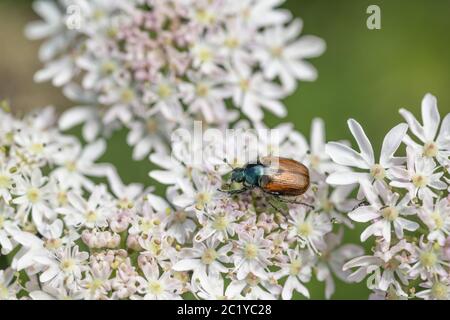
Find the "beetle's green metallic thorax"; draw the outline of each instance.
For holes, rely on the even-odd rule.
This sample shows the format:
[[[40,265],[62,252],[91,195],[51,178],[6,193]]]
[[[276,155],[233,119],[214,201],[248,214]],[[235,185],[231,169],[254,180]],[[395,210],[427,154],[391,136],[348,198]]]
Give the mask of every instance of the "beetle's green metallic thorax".
[[[244,170],[245,184],[251,186],[260,186],[260,183],[261,179],[265,174],[265,168],[264,166],[259,164],[254,164],[256,165],[251,165],[246,167]]]

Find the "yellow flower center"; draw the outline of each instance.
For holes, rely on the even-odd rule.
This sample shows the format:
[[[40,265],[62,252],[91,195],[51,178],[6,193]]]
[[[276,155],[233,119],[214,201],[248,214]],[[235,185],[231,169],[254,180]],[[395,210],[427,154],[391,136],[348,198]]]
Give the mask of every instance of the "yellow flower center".
[[[164,84],[160,84],[158,87],[157,92],[158,96],[164,99],[170,97],[172,93],[172,91],[170,87],[168,85]]]
[[[416,188],[420,188],[425,187],[428,183],[428,179],[426,176],[419,174],[417,174],[413,176],[412,181],[414,185]]]
[[[245,246],[244,254],[246,258],[247,259],[252,260],[256,258],[258,253],[258,248],[255,244],[249,243]]]
[[[116,65],[111,61],[106,61],[108,62],[104,62],[101,67],[102,73],[107,74],[113,74],[116,69]]]
[[[5,220],[4,216],[0,215],[0,230],[3,229]]]
[[[44,150],[44,145],[41,143],[35,143],[30,146],[30,151],[35,154],[39,154],[43,152]]]
[[[144,233],[148,233],[149,232],[153,229],[155,225],[153,221],[153,220],[146,218],[142,218],[139,222],[140,226],[140,230]]]
[[[241,79],[239,82],[239,86],[242,91],[244,91],[244,92],[249,90],[250,86],[250,81],[247,79]]]
[[[439,229],[443,228],[444,224],[444,221],[442,217],[439,212],[433,212],[431,215],[431,217],[435,225],[435,229]]]
[[[209,87],[208,85],[203,83],[199,83],[198,85],[197,83],[196,90],[197,96],[202,97],[206,97],[208,95],[209,91]]]
[[[69,161],[65,163],[65,166],[67,170],[71,172],[75,172],[76,170],[76,163],[73,161]]]
[[[394,207],[386,207],[388,208],[384,208],[381,212],[381,214],[386,220],[390,221],[393,221],[398,218],[399,215],[398,210]]]
[[[237,38],[229,37],[225,40],[224,45],[227,47],[231,49],[234,49],[238,47],[239,43],[239,42]]]
[[[94,211],[88,211],[86,214],[86,221],[89,222],[94,222],[97,220],[97,216],[98,217],[96,212]]]
[[[27,197],[29,201],[33,203],[33,204],[38,202],[40,199],[40,190],[36,188],[30,188],[27,193]]]
[[[72,259],[66,259],[62,261],[60,265],[61,270],[62,270],[66,273],[72,272],[75,266],[75,261]]]
[[[299,235],[303,237],[307,237],[311,235],[313,231],[313,228],[311,224],[307,222],[302,222],[304,223],[299,223],[297,227],[297,231]]]
[[[0,300],[6,300],[9,296],[9,290],[4,285],[0,284]]]
[[[87,289],[90,289],[91,292],[95,292],[97,290],[102,287],[104,281],[101,279],[94,279],[86,285]]]
[[[0,188],[9,188],[11,185],[11,181],[10,177],[9,177],[5,175],[0,175]]]
[[[213,228],[219,231],[225,231],[229,224],[229,222],[226,216],[224,215],[220,215],[214,220],[213,224]]]
[[[309,158],[310,160],[311,167],[317,169],[320,163],[320,159],[319,156],[311,154]]]
[[[152,118],[147,121],[146,126],[147,131],[149,134],[153,134],[157,133],[158,129],[158,124],[156,120]]]
[[[130,89],[124,89],[121,94],[121,100],[125,103],[129,103],[133,101],[135,96],[135,93]]]
[[[260,280],[257,276],[252,273],[249,273],[246,278],[246,282],[251,286],[255,286],[259,284]]]
[[[68,202],[67,193],[65,192],[59,192],[57,195],[57,199],[58,203],[62,206],[66,205]]]
[[[212,60],[213,55],[212,51],[209,48],[203,47],[199,49],[198,54],[198,59],[202,62],[208,62]]]
[[[62,240],[60,239],[49,239],[45,241],[45,246],[47,249],[54,250],[60,248],[62,244]]]
[[[153,281],[149,281],[148,288],[148,289],[152,294],[156,295],[160,295],[164,290],[164,288],[161,282],[152,280]]]
[[[423,147],[423,154],[426,158],[427,157],[431,158],[436,156],[438,152],[438,148],[436,144],[433,142],[428,142],[430,143],[426,143]]]
[[[279,46],[276,46],[271,48],[271,52],[272,56],[278,58],[282,56],[283,52],[283,48]]]
[[[385,177],[385,169],[380,165],[378,164],[374,164],[376,165],[373,165],[370,171],[371,176],[375,179],[378,180],[383,180]]]
[[[134,206],[134,204],[128,199],[127,198],[123,198],[123,199],[118,200],[117,205],[119,209],[132,209]]]
[[[175,213],[175,217],[174,215],[175,221],[177,221],[179,223],[184,223],[186,221],[187,217],[187,216],[186,212],[182,211],[178,211],[176,212]]]
[[[203,254],[201,259],[203,263],[208,265],[213,263],[216,259],[217,257],[217,253],[214,249],[210,248],[206,250],[205,250]]]
[[[421,264],[427,268],[430,268],[434,266],[437,262],[437,257],[435,253],[431,251],[427,251],[422,253],[421,252],[420,259]]]
[[[299,274],[301,270],[302,266],[302,261],[300,259],[296,259],[292,261],[289,267],[290,276],[291,275],[293,275],[294,276]]]
[[[432,286],[431,291],[433,297],[439,300],[447,300],[448,298],[448,286],[440,282],[437,282]]]
[[[200,210],[201,209],[203,209],[206,204],[211,200],[211,196],[209,193],[205,192],[201,192],[196,195],[196,208]]]
[[[202,23],[207,25],[211,24],[215,21],[215,17],[212,12],[210,12],[206,10],[201,9],[196,12],[196,17],[198,21]]]

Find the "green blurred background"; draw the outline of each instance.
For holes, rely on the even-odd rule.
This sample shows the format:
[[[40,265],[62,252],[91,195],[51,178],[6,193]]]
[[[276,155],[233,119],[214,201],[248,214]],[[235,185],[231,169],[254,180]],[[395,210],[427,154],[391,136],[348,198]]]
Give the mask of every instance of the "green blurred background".
[[[450,112],[450,0],[387,0],[383,1],[365,0],[287,0],[286,7],[304,20],[304,33],[320,36],[327,42],[327,50],[324,55],[311,61],[319,72],[319,79],[312,83],[301,83],[296,93],[285,100],[289,110],[289,117],[285,120],[294,122],[297,128],[308,136],[310,123],[315,116],[325,119],[328,140],[347,139],[351,138],[346,126],[346,119],[353,117],[362,123],[377,152],[380,148],[384,134],[401,120],[397,110],[401,107],[406,107],[418,115],[420,111],[420,102],[425,93],[429,92],[437,96],[441,115]],[[34,84],[32,78],[40,65],[36,56],[39,43],[27,41],[23,35],[23,28],[27,22],[37,18],[31,10],[31,1],[0,0],[0,99],[8,98],[15,112],[21,113],[31,108],[52,104],[61,110],[71,106],[58,89],[52,88],[51,84]],[[126,182],[154,183],[146,176],[150,166],[147,162],[133,163],[130,156],[131,152],[124,142],[124,133],[116,133],[104,159],[113,160]],[[367,299],[368,293],[364,283],[358,285],[338,283],[334,299]],[[376,3],[381,9],[381,30],[370,30],[366,27],[367,7]],[[312,282],[309,286],[314,299],[323,299],[324,284]],[[346,241],[358,242],[361,228],[347,234]],[[281,121],[269,116],[269,123],[273,125]]]

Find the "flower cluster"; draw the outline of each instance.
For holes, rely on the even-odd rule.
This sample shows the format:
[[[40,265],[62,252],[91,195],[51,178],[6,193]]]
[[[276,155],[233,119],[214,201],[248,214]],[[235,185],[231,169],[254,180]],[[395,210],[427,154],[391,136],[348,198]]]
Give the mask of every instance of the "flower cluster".
[[[63,86],[66,95],[82,105],[67,112],[61,119],[60,126],[64,129],[84,123],[84,138],[91,141],[100,133],[107,133],[115,128],[124,126],[129,129],[128,143],[134,147],[133,159],[141,160],[151,152],[166,149],[172,129],[189,124],[195,119],[201,119],[211,125],[225,128],[239,116],[239,110],[252,121],[259,122],[264,118],[263,108],[280,117],[287,113],[280,100],[296,89],[297,80],[313,81],[316,77],[316,69],[303,59],[319,56],[326,46],[321,39],[313,36],[299,37],[302,27],[302,20],[292,18],[291,13],[278,7],[284,0],[200,0],[149,0],[115,1],[58,0],[57,5],[48,1],[36,1],[35,10],[45,19],[28,25],[27,34],[32,39],[47,39],[40,50],[40,57],[46,66],[35,77],[37,81],[51,80],[55,86]]]
[[[428,93],[422,101],[422,124],[407,110],[401,108],[400,113],[406,121],[390,130],[383,141],[379,161],[376,160],[372,146],[361,126],[353,119],[349,120],[348,124],[360,150],[356,151],[345,145],[333,142],[327,144],[326,148],[333,161],[348,168],[353,167],[353,172],[337,172],[327,176],[327,182],[334,185],[360,184],[359,197],[362,201],[356,209],[349,213],[349,219],[359,223],[369,223],[360,236],[363,242],[373,237],[375,241],[370,255],[358,257],[345,264],[344,269],[354,271],[349,277],[350,281],[361,281],[367,277],[367,287],[373,291],[372,298],[395,298],[450,299],[450,178],[449,174],[450,162],[450,114],[446,114],[442,122],[438,111],[436,98]],[[406,156],[395,156],[403,142],[406,150]]]
[[[362,248],[352,245],[342,245],[343,227],[333,228],[333,222],[351,223],[341,214],[355,206],[355,200],[347,199],[349,187],[338,187],[333,190],[325,183],[325,172],[334,172],[341,167],[333,164],[322,154],[325,146],[322,120],[313,121],[311,148],[303,136],[293,130],[291,125],[283,125],[277,128],[283,134],[279,136],[280,151],[285,156],[298,159],[311,166],[311,188],[301,199],[305,204],[279,202],[275,197],[253,190],[234,197],[217,190],[227,183],[229,168],[220,157],[224,155],[215,143],[203,149],[215,148],[203,162],[192,165],[165,154],[153,154],[151,158],[166,168],[150,173],[154,178],[168,185],[167,201],[134,184],[124,187],[113,166],[95,163],[103,152],[105,144],[102,140],[84,146],[74,137],[62,135],[54,125],[55,118],[51,108],[18,119],[5,112],[0,113],[1,170],[0,175],[0,258],[7,259],[9,267],[0,273],[0,298],[66,299],[174,299],[192,296],[202,299],[257,299],[292,298],[294,292],[310,297],[306,284],[314,273],[319,280],[326,282],[326,296],[330,297],[334,290],[334,275],[345,280],[349,273],[342,272],[342,265],[349,259],[363,254]],[[174,142],[174,149],[181,150],[191,147],[183,140]],[[240,159],[225,155],[229,162],[238,165]],[[93,183],[93,177],[104,179],[104,184]]]

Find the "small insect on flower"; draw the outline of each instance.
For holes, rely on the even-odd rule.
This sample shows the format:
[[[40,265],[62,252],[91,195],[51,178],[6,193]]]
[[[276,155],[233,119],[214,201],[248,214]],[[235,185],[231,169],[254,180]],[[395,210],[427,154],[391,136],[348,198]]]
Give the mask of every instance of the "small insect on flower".
[[[255,188],[259,188],[266,193],[278,197],[295,197],[304,194],[308,189],[310,185],[309,169],[299,162],[291,159],[271,156],[258,159],[256,163],[249,163],[240,168],[234,168],[231,174],[231,183],[235,182],[244,184],[241,189],[233,190],[219,190],[228,193],[232,195],[241,193]],[[306,205],[307,204],[286,200],[287,201]]]

